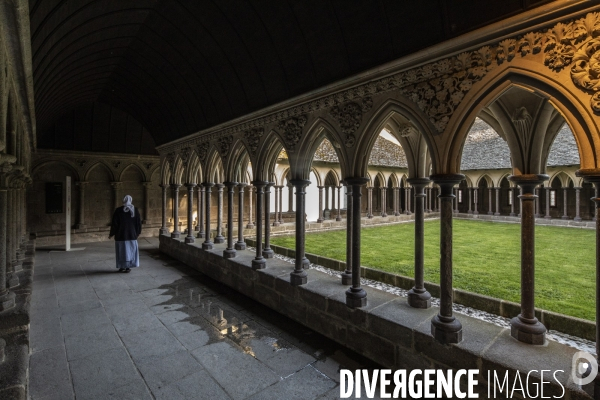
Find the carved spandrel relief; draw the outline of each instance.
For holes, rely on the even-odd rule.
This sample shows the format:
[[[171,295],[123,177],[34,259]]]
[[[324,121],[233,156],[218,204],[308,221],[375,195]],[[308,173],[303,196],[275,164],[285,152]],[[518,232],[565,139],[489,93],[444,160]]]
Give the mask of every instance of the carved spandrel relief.
[[[279,122],[278,126],[282,133],[283,138],[286,148],[289,152],[293,152],[297,143],[300,139],[302,135],[302,129],[307,122],[307,118],[303,115],[296,118],[288,118],[287,120]]]
[[[244,136],[248,145],[249,151],[252,155],[255,155],[259,147],[260,139],[264,135],[264,130],[261,126],[257,128],[253,128],[248,130],[244,132]]]
[[[231,145],[233,142],[233,136],[229,135],[229,136],[222,137],[218,139],[218,142],[219,152],[222,158],[226,158],[228,155]]]
[[[364,97],[361,104],[354,102],[348,102],[331,108],[329,114],[336,120],[340,127],[342,132],[345,136],[345,145],[348,147],[352,147],[356,140],[354,133],[359,128],[362,121],[362,115],[371,110],[373,103],[372,97]]]
[[[208,154],[208,150],[210,146],[208,141],[197,144],[196,151],[199,159],[201,163],[205,163]]]
[[[523,149],[528,149],[529,148],[532,131],[533,119],[525,107],[520,107],[516,109],[511,118],[516,131],[518,135],[522,141]]]

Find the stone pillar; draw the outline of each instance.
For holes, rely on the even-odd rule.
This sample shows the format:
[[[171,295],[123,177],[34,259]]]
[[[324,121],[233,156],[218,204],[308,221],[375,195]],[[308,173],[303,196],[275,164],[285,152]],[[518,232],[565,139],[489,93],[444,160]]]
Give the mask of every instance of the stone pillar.
[[[193,233],[193,197],[194,189],[196,185],[195,183],[189,183],[185,185],[188,189],[187,214],[187,235],[184,241],[186,243],[194,243],[195,239]]]
[[[518,217],[521,218],[521,213],[522,205],[521,207],[520,196],[519,198],[519,212]],[[523,191],[521,187],[519,187],[519,196],[523,194]]]
[[[456,214],[458,214],[459,210],[458,196],[459,188],[455,188],[455,198],[454,202],[455,208],[453,212]],[[416,208],[416,205],[415,206]]]
[[[415,190],[415,255],[415,285],[408,293],[408,304],[415,308],[429,308],[431,305],[431,295],[424,287],[424,221],[425,195],[424,190],[426,185],[430,184],[430,180],[426,178],[413,178],[408,181]]]
[[[546,329],[544,325],[539,322],[535,316],[535,303],[534,299],[535,291],[534,279],[535,271],[535,227],[534,204],[536,197],[534,193],[535,187],[548,179],[548,175],[514,175],[508,178],[521,187],[523,191],[520,197],[521,203],[521,313],[516,317],[511,320],[511,336],[522,342],[539,345],[544,344],[545,340]]]
[[[173,221],[174,225],[173,230],[171,234],[171,238],[178,238],[180,237],[178,212],[179,208],[179,192],[180,184],[171,184],[172,189],[173,193]]]
[[[205,240],[202,244],[202,250],[208,250],[212,249],[214,244],[211,240],[211,189],[214,185],[214,183],[210,182],[201,183],[205,189],[204,193],[205,195],[205,201],[204,201],[206,209],[205,216],[206,220],[205,229]]]
[[[561,216],[561,219],[565,220],[569,219],[568,212],[568,206],[567,208],[568,203],[567,198],[568,200],[568,188],[564,187],[566,188],[563,188],[563,206],[564,210],[563,212],[563,216]]]
[[[333,212],[335,209],[336,200],[335,191],[335,187],[333,186],[328,187],[331,189],[331,206],[330,210],[329,219],[333,219]]]
[[[254,187],[252,186],[248,186],[249,208],[249,213],[248,217],[249,221],[246,227],[247,229],[251,229],[255,227],[255,225],[252,220],[253,216],[253,195]]]
[[[453,223],[452,202],[454,196],[452,193],[452,188],[464,179],[464,175],[458,174],[449,174],[445,175],[437,175],[430,177],[440,188],[440,193],[439,197],[441,201],[440,214],[440,303],[439,314],[434,317],[431,322],[431,334],[438,341],[444,344],[459,343],[462,339],[462,325],[453,315],[452,304],[453,306],[453,287],[452,283],[453,277],[453,263],[452,252],[453,234],[452,227]]]
[[[7,271],[8,267],[7,262],[8,251],[7,246],[8,232],[7,228],[8,218],[8,191],[6,183],[6,175],[10,172],[11,168],[10,164],[0,164],[0,312],[7,310],[15,306],[15,294],[8,290]]]
[[[393,187],[393,214],[394,216],[398,216],[399,215],[398,210],[398,203],[397,205],[398,197],[398,189],[397,187]]]
[[[426,189],[427,201],[427,212],[431,212],[433,211],[432,208],[431,200],[432,196],[432,189],[431,187],[427,187]]]
[[[574,187],[576,194],[576,215],[574,219],[574,221],[581,221],[582,219],[580,216],[580,192],[582,188],[580,187]]]
[[[268,259],[273,258],[274,254],[273,250],[270,247],[270,199],[271,187],[275,184],[272,182],[268,182],[265,187],[264,198],[264,205],[265,211],[264,209],[265,219],[265,243],[264,248],[262,252],[263,257]]]
[[[262,269],[266,267],[266,261],[262,253],[262,229],[263,207],[263,195],[265,186],[269,182],[261,181],[252,181],[256,191],[256,255],[252,262],[252,269]]]
[[[337,189],[337,212],[336,221],[340,221],[342,220],[341,213],[341,186],[338,186]]]
[[[309,268],[310,262],[305,256],[305,193],[305,188],[310,184],[310,180],[293,179],[289,182],[296,188],[296,209],[295,240],[295,262],[294,269],[290,274],[290,284],[293,286],[299,286],[307,283],[307,274],[305,270]]]
[[[150,219],[149,215],[150,211],[150,190],[152,186],[152,182],[143,182],[144,190],[144,217],[142,221],[143,224],[148,224]]]
[[[352,284],[352,268],[351,270],[352,262],[352,240],[353,230],[352,226],[353,220],[353,208],[352,187],[349,183],[345,183],[347,192],[346,194],[347,198],[347,206],[346,211],[347,215],[346,222],[347,220],[346,235],[346,269],[341,275],[342,280],[342,284],[347,286]]]
[[[386,201],[386,195],[387,189],[386,187],[382,187],[381,189],[380,187],[381,193],[381,217],[387,217],[387,213],[386,210],[387,206]]]
[[[122,199],[119,194],[119,190],[122,184],[122,182],[111,182],[111,185],[113,189],[114,206],[113,208],[115,209],[121,206],[122,206]]]
[[[487,214],[489,215],[493,215],[493,207],[492,192],[493,188],[489,187],[491,188],[488,188],[488,198],[489,202],[488,206],[488,210]]]
[[[468,214],[473,214],[472,205],[472,192],[473,188],[472,187],[468,187],[467,189],[468,193]]]
[[[495,189],[496,195],[496,211],[494,215],[498,216],[501,215],[500,208],[500,187],[496,187]]]
[[[515,199],[514,192],[515,194],[515,189],[513,186],[510,190],[510,194],[511,202],[510,200],[511,205],[511,209],[510,216],[515,216]]]
[[[162,225],[159,231],[160,236],[161,235],[168,235],[168,231],[166,219],[167,219],[167,189],[170,185],[162,184],[158,186],[162,187]]]
[[[318,223],[322,223],[324,221],[323,216],[324,213],[323,208],[323,186],[318,186],[319,194],[319,209],[318,218],[316,222]],[[296,208],[298,208],[298,204],[297,203]]]
[[[346,292],[346,303],[347,307],[356,308],[367,306],[367,293],[361,286],[360,280],[361,254],[361,188],[368,182],[368,178],[346,178],[347,184],[352,185],[352,248],[352,259],[351,263],[352,277],[352,286]]]
[[[234,199],[234,193],[235,187],[239,184],[236,182],[225,182],[225,186],[227,187],[228,191],[228,199],[227,222],[227,246],[223,253],[223,258],[232,258],[236,257],[236,249],[234,248],[233,237],[233,223],[234,205],[233,207]]]
[[[274,198],[274,221],[272,225],[273,226],[279,226],[280,224],[278,219],[279,205],[279,198],[278,200],[279,193],[278,186],[273,186],[275,195]]]
[[[372,208],[372,197],[373,187],[367,187],[368,194],[367,203],[367,218],[371,219],[372,217],[373,219]]]
[[[246,250],[246,244],[244,240],[243,228],[244,204],[244,188],[248,185],[245,183],[239,183],[238,186],[238,240],[235,244],[235,250]]]
[[[282,214],[282,200],[283,190],[283,186],[278,186],[279,194],[279,216],[278,221],[280,225],[283,223]]]
[[[550,210],[550,195],[551,187],[549,186],[545,186],[546,198],[546,213],[544,217],[546,219],[551,219]]]
[[[325,200],[323,212],[323,219],[327,219],[325,217],[326,211],[329,211],[329,192],[330,186],[325,186],[324,189],[325,196]]]
[[[75,184],[79,187],[79,199],[78,218],[78,222],[75,226],[75,229],[86,229],[85,220],[85,188],[89,182],[80,181]]]
[[[224,185],[220,183],[215,185],[218,191],[217,204],[217,228],[216,235],[214,239],[214,244],[220,244],[225,242],[225,238],[222,234],[223,212],[223,191]]]
[[[537,218],[541,217],[540,212],[540,208],[539,193],[540,189],[539,188],[535,188],[535,195],[534,193],[535,201],[535,218]]]
[[[17,248],[16,227],[17,223],[15,214],[12,210],[16,210],[15,186],[9,186],[7,193],[8,197],[7,218],[7,250],[6,254],[7,272],[7,288],[13,288],[19,285],[19,279],[16,273],[18,269],[16,249]]]
[[[289,192],[288,197],[288,212],[293,212],[293,194],[294,196],[293,187],[294,189],[293,185],[289,184],[288,183],[288,188]]]
[[[411,198],[410,193],[411,189],[410,187],[406,187],[404,188],[405,192],[405,202],[406,208],[405,213],[406,215],[410,215],[412,214],[411,209]]]
[[[199,183],[198,188],[198,199],[197,224],[196,230],[198,231],[197,238],[204,238],[205,234],[204,225],[204,215],[205,187]]]
[[[479,215],[478,208],[478,197],[479,192],[477,187],[475,188],[473,188],[474,200],[474,209],[473,214],[475,215]]]

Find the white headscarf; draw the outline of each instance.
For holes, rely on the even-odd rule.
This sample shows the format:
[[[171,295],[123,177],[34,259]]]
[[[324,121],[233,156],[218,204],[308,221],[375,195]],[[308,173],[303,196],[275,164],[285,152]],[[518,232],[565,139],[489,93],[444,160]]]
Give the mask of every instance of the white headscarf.
[[[133,218],[135,214],[134,211],[134,205],[132,205],[132,198],[130,195],[126,195],[123,200],[123,206],[124,212],[130,211],[129,212],[131,213],[131,217]]]

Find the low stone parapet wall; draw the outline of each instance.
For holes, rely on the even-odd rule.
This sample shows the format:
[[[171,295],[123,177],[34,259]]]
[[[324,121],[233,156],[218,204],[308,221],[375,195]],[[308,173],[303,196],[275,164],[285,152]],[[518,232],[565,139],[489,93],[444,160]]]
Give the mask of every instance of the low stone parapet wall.
[[[343,286],[338,278],[313,270],[308,271],[308,283],[301,286],[291,286],[288,281],[294,265],[276,258],[267,260],[267,268],[253,271],[250,264],[255,254],[246,250],[237,252],[237,258],[227,259],[222,257],[225,245],[217,245],[211,250],[202,250],[200,242],[185,244],[182,240],[160,235],[160,250],[172,257],[316,331],[388,368],[397,369],[475,369],[479,371],[477,378],[479,398],[488,398],[488,377],[499,376],[502,380],[506,373],[511,384],[519,377],[524,380],[529,372],[528,384],[540,384],[540,370],[563,371],[556,374],[557,381],[544,377],[544,395],[573,399],[590,399],[590,387],[580,388],[570,380],[572,358],[577,350],[550,340],[543,346],[533,346],[518,342],[511,337],[508,329],[464,315],[457,315],[463,326],[463,342],[453,345],[443,345],[435,341],[430,334],[430,321],[439,308],[415,309],[407,305],[406,299],[374,288],[364,287],[368,294],[368,306],[358,309],[348,308],[345,303],[345,292],[348,286]]]
[[[547,219],[542,217],[540,218],[535,218],[536,225],[542,225],[559,226],[580,228],[587,229],[596,229],[595,220],[589,220],[575,221],[571,219],[561,219],[557,218]],[[485,214],[480,214],[458,213],[454,214],[455,218],[498,222],[515,223],[521,223],[521,218],[516,216],[498,215],[500,216]]]

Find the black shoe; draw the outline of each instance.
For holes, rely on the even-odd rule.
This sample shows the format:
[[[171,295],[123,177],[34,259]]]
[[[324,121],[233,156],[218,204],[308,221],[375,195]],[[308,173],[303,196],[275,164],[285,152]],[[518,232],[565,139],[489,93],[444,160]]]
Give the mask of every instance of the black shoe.
[[[118,272],[123,272],[126,270],[122,268],[121,269],[120,267]]]
[[[131,269],[130,268],[126,268],[125,271],[125,273],[130,273],[131,271]]]

